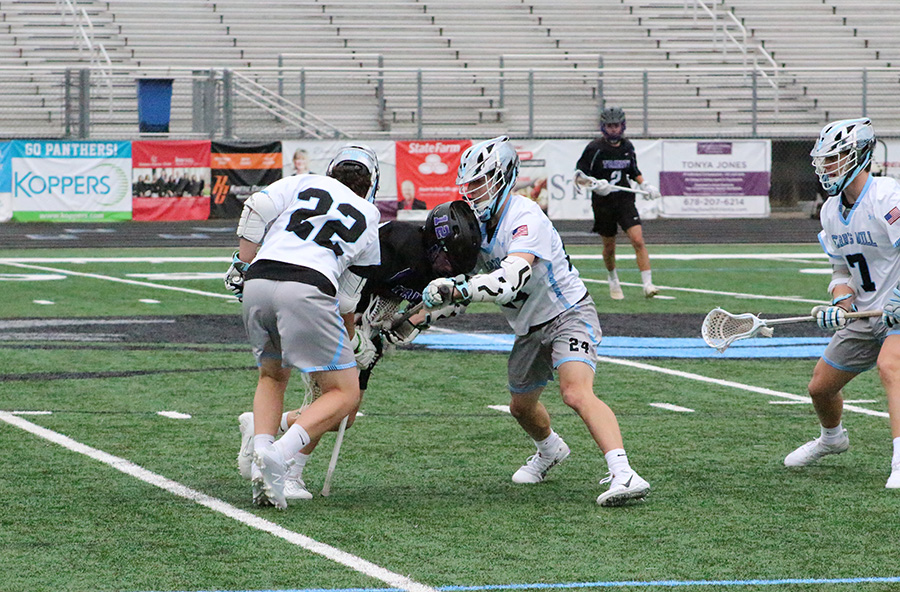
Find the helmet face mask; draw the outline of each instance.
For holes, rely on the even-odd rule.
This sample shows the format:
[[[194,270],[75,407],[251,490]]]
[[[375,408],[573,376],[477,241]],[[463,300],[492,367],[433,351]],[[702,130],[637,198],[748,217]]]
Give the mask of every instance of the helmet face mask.
[[[351,144],[341,148],[329,164],[326,171],[326,176],[334,177],[334,171],[336,166],[345,163],[352,163],[364,168],[369,178],[369,184],[368,189],[362,197],[371,203],[375,202],[375,195],[379,186],[380,171],[376,153],[370,147],[360,144]]]
[[[822,130],[814,148],[810,153],[815,170],[821,184],[828,195],[838,195],[870,164],[875,144],[874,130],[868,117],[828,123]]]
[[[600,128],[601,132],[607,140],[614,142],[621,140],[624,134],[626,127],[626,119],[624,110],[618,107],[610,107],[603,110],[600,117]]]
[[[472,208],[481,222],[486,222],[496,215],[514,186],[517,177],[519,161],[517,153],[504,135],[472,146],[465,151],[461,158],[456,183],[463,198]]]
[[[440,203],[429,214],[424,229],[424,240],[430,264],[434,273],[440,276],[447,277],[470,272],[475,266],[481,243],[481,233],[478,221],[471,207],[462,201]]]

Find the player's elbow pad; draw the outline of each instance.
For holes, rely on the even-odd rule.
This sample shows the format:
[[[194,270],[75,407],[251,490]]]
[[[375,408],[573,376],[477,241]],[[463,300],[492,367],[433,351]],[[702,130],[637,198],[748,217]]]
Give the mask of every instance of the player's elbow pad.
[[[347,271],[339,279],[338,293],[339,309],[341,316],[355,311],[361,298],[362,291],[366,281],[351,272]]]
[[[844,265],[833,265],[832,278],[828,288],[828,293],[832,292],[836,286],[843,285],[848,285],[852,288],[851,282],[852,278],[849,268]]]
[[[473,277],[468,281],[471,301],[477,302],[490,301],[503,305],[511,302],[530,278],[532,274],[532,268],[528,261],[518,256],[509,256],[500,261],[500,268],[488,274],[481,274]]]
[[[238,237],[257,244],[261,243],[270,224],[281,212],[272,199],[267,193],[257,192],[252,195],[245,201],[237,231]]]

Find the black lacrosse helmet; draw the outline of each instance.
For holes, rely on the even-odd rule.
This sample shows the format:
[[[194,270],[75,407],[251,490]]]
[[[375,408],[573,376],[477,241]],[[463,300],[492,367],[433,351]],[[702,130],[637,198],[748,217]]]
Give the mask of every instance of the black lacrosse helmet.
[[[441,277],[453,276],[470,272],[475,267],[482,239],[479,223],[471,207],[463,201],[457,200],[440,204],[430,211],[424,229],[424,242],[433,271]]]
[[[617,141],[623,136],[626,126],[626,118],[624,110],[619,107],[610,107],[603,110],[600,117],[600,127],[601,131],[606,138],[612,141]],[[617,134],[610,134],[606,127],[609,124],[622,124],[621,132]]]

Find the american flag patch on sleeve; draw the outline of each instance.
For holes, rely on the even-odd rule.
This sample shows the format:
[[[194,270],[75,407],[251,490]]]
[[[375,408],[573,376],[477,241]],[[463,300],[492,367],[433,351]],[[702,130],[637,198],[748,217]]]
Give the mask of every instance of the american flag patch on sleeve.
[[[521,225],[515,229],[512,233],[512,237],[513,239],[529,235],[528,234],[528,229],[527,225]],[[898,211],[898,218],[900,218],[900,211]]]
[[[895,223],[898,220],[900,220],[900,208],[894,206],[888,213],[884,215],[884,219],[891,225]]]

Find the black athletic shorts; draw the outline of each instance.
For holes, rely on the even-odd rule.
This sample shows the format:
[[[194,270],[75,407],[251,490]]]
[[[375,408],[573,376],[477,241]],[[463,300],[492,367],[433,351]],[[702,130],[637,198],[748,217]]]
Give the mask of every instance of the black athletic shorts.
[[[642,224],[633,197],[627,194],[611,194],[607,196],[593,196],[592,201],[592,207],[594,218],[593,232],[605,237],[614,237],[617,233],[617,227],[621,227],[624,232],[634,226]]]

